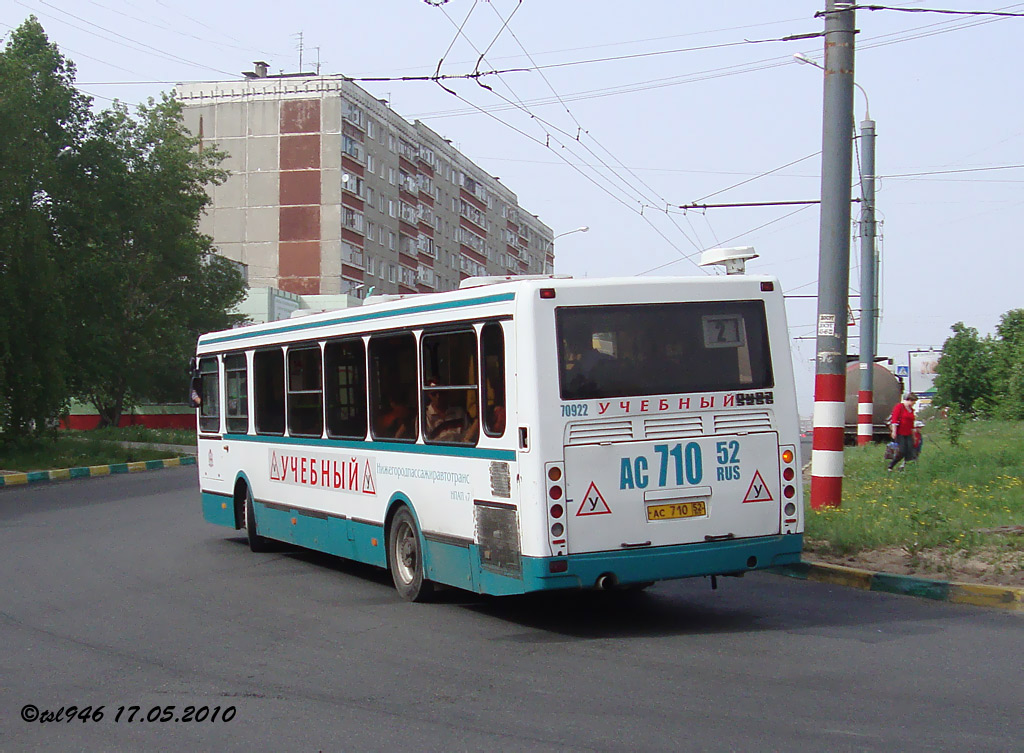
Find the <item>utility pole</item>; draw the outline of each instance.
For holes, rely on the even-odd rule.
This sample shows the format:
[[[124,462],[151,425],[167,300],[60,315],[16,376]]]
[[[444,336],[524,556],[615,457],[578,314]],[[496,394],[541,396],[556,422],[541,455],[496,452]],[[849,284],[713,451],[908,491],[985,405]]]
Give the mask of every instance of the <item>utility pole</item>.
[[[861,258],[861,284],[860,295],[861,309],[860,358],[860,382],[858,398],[858,417],[857,440],[858,446],[872,442],[874,425],[873,378],[874,360],[876,353],[876,327],[878,314],[875,203],[875,124],[868,109],[861,124],[861,213],[860,226]]]
[[[850,4],[827,0],[825,15],[825,56],[818,298],[817,343],[811,494],[811,508],[838,507],[842,503],[843,441],[845,418],[845,382],[847,347],[847,317],[851,211],[854,51],[855,14]]]

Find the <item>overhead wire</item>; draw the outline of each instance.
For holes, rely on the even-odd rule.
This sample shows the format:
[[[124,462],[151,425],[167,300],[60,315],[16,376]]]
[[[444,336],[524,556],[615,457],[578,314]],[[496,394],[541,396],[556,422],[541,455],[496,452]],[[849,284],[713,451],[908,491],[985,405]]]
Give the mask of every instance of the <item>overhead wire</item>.
[[[221,70],[214,67],[196,63],[186,59],[163,51],[150,45],[137,41],[80,17],[62,9],[44,0],[36,0],[39,4],[49,8],[116,37],[117,40],[71,23],[63,19],[39,11],[21,0],[13,0],[17,4],[46,16],[91,35],[96,36],[109,42],[140,52],[205,70],[211,70],[234,77],[234,73]]]
[[[531,112],[518,97],[513,89],[499,76],[499,80],[509,91],[512,96],[519,99],[518,103],[513,102],[503,95],[496,91],[491,87],[484,87],[513,107],[521,110],[540,126],[541,130],[545,132],[546,138],[543,145],[575,170],[588,179],[592,183],[625,207],[644,218],[661,237],[681,255],[685,257],[684,252],[668,239],[660,229],[655,226],[644,215],[641,209],[633,207],[627,202],[613,193],[604,185],[593,177],[582,170],[578,165],[567,159],[557,151],[551,149],[550,143],[552,139],[563,148],[579,160],[571,146],[563,143],[552,133],[543,127],[545,125],[564,134],[574,141],[580,143],[569,134]],[[439,82],[437,84],[448,92],[481,112],[485,111],[481,108]],[[499,122],[524,135],[525,132],[494,116],[489,112],[485,113]],[[457,31],[457,35],[461,35],[479,54],[479,50],[468,37],[460,26]],[[454,20],[441,8],[442,12],[452,25],[455,25]],[[698,244],[689,239],[694,246],[699,248]],[[536,142],[540,143],[538,139],[529,137]]]
[[[544,82],[561,104],[566,113],[577,127],[576,141],[595,157],[607,170],[630,187],[643,199],[643,192],[639,190],[621,175],[616,168],[611,167],[583,142],[580,137],[584,134],[609,156],[620,168],[625,170],[637,181],[663,203],[667,203],[663,197],[647,183],[628,168],[588,130],[584,128],[571,110],[565,103],[546,75],[540,67],[535,67]],[[503,20],[502,30],[507,29],[509,34],[516,42],[532,65],[536,66],[536,61],[512,29],[508,27],[508,23],[511,19],[511,14],[508,19],[502,19],[501,14],[492,3],[492,9],[499,19]],[[691,239],[673,218],[672,221],[682,235],[696,248],[700,248],[700,243]],[[693,227],[691,221],[691,228],[699,242],[699,235]],[[516,10],[521,7],[522,0],[519,0]],[[536,117],[533,113],[529,112],[532,117]],[[479,60],[483,60],[482,54]]]

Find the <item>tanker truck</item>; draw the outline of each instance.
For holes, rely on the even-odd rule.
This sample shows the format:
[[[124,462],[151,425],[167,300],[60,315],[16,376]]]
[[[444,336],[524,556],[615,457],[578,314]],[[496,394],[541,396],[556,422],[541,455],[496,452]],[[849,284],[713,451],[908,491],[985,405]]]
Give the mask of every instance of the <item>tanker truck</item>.
[[[873,413],[872,420],[874,441],[888,441],[890,434],[888,420],[895,405],[900,402],[903,392],[903,381],[883,364],[876,362],[873,366]],[[847,444],[856,444],[858,418],[858,398],[860,386],[860,365],[858,361],[853,361],[848,364],[846,374],[845,423],[844,437]]]

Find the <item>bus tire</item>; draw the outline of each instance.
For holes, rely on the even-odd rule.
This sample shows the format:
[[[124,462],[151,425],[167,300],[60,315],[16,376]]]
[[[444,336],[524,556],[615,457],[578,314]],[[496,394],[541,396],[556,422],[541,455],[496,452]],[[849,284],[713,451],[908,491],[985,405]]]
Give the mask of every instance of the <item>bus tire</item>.
[[[271,547],[271,541],[263,536],[258,535],[252,494],[250,489],[247,486],[245,492],[246,496],[243,521],[247,536],[249,546],[251,551],[255,553],[261,553],[270,551]]]
[[[396,513],[392,521],[388,532],[387,551],[388,566],[396,589],[402,599],[412,602],[428,601],[433,592],[433,584],[424,578],[422,545],[419,531],[414,517],[409,509],[403,506]]]

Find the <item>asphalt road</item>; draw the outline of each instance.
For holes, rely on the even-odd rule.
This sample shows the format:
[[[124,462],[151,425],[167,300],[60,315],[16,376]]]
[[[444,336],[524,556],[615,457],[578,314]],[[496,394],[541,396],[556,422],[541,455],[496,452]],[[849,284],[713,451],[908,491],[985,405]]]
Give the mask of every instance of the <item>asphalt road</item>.
[[[418,605],[400,602],[383,572],[294,549],[254,556],[237,533],[202,522],[194,467],[0,490],[0,750],[774,750],[1021,750],[1023,620],[1019,614],[850,590],[763,574],[721,581],[715,593],[703,579],[659,584],[643,595],[585,594],[489,600],[450,590],[439,603]],[[101,721],[25,722],[20,715],[28,703],[44,712],[67,706],[105,706]],[[189,706],[236,710],[231,721],[176,722]],[[139,721],[155,707],[169,707],[170,722]],[[130,724],[131,705],[141,709]]]

